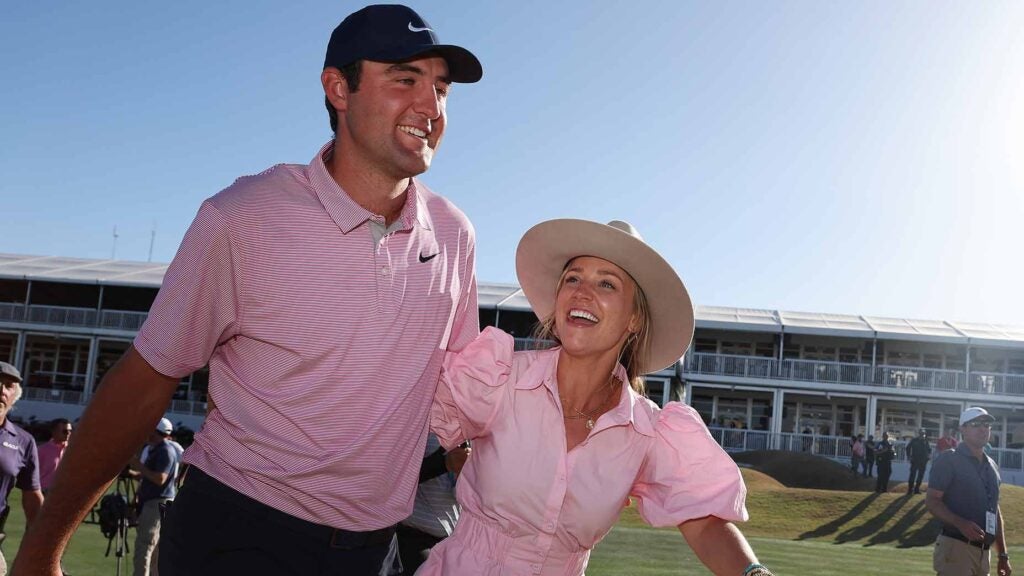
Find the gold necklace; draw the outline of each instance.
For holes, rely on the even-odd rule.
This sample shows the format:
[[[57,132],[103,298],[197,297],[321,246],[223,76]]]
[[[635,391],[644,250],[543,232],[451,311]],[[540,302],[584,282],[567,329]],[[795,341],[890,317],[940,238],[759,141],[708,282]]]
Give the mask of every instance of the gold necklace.
[[[612,393],[615,389],[614,382],[615,380],[613,373],[609,379],[608,384],[609,390],[603,403],[589,413],[576,408],[570,408],[575,414],[570,414],[563,412],[563,419],[571,420],[586,419],[585,425],[588,430],[592,430],[594,426],[595,421],[609,404],[614,397]],[[562,406],[565,407],[567,403],[564,397],[559,395]]]

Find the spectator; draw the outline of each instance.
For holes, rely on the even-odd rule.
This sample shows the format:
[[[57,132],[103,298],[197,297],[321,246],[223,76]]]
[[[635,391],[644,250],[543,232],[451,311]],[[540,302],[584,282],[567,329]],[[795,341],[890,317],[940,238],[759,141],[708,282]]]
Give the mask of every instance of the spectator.
[[[892,461],[895,456],[895,451],[891,441],[889,432],[884,432],[881,440],[877,445],[875,449],[875,457],[877,462],[878,474],[876,485],[876,491],[880,493],[884,493],[888,491],[888,485],[892,470],[891,465]]]
[[[956,437],[956,430],[954,427],[950,427],[945,430],[944,434],[936,443],[935,449],[937,453],[940,453],[957,448],[958,444]]]
[[[927,438],[927,430],[921,429],[918,436],[910,441],[907,446],[907,454],[910,461],[910,472],[908,480],[907,494],[920,494],[920,488],[931,453],[931,446]]]
[[[861,433],[856,436],[851,437],[851,467],[854,477],[858,477],[860,468],[863,463],[865,455],[865,450],[863,436]]]
[[[434,434],[429,434],[426,447],[427,455],[423,461],[412,515],[397,526],[398,542],[403,574],[412,575],[427,558],[431,549],[437,544],[452,534],[459,517],[460,510],[455,497],[455,481],[471,452],[467,443],[445,452]]]
[[[876,460],[875,449],[876,444],[873,435],[869,435],[865,443],[864,475],[865,478],[869,477],[873,477],[873,473]]]
[[[40,481],[42,490],[45,496],[52,484],[58,467],[69,441],[73,428],[72,423],[66,418],[56,418],[51,424],[51,440],[38,447],[40,472]]]
[[[191,466],[161,533],[160,571],[166,576],[338,573],[375,575],[393,562],[395,525],[411,513],[429,412],[445,352],[460,350],[479,335],[475,261],[475,232],[464,213],[417,178],[429,168],[446,131],[448,95],[453,83],[475,82],[483,76],[479,60],[464,48],[440,43],[433,27],[406,5],[372,5],[347,16],[333,31],[319,76],[333,136],[306,165],[282,164],[244,178],[203,202],[163,280],[163,285],[133,345],[103,379],[83,416],[62,466],[77,482],[57,483],[36,525],[24,535],[16,569],[24,576],[56,573],[60,550],[99,492],[165,410],[182,377],[209,365],[209,387],[217,402],[183,459]]]
[[[177,452],[168,440],[173,430],[171,422],[167,418],[162,418],[154,431],[150,433],[148,444],[149,448],[145,461],[138,457],[133,458],[130,464],[132,471],[138,473],[142,479],[137,493],[138,497],[137,512],[138,522],[134,554],[134,576],[147,576],[151,573],[156,574],[156,563],[162,517],[164,507],[174,499],[176,493],[175,474],[178,464]]]
[[[0,542],[3,542],[4,526],[10,511],[8,499],[13,488],[18,487],[22,492],[22,506],[26,519],[26,525],[32,525],[44,499],[40,482],[38,453],[36,443],[32,435],[12,422],[8,416],[11,409],[20,398],[22,393],[20,372],[11,364],[0,361],[0,437],[3,445],[0,449]],[[0,551],[0,576],[7,574],[7,563]]]
[[[997,576],[1010,576],[1012,571],[1005,539],[1005,527],[999,503],[1001,481],[997,465],[983,450],[990,437],[993,417],[981,407],[970,407],[961,414],[960,425],[963,441],[956,449],[942,452],[936,459],[931,470],[926,498],[927,509],[943,524],[933,551],[933,566],[939,576],[987,576],[990,572],[990,547],[994,545],[998,552]]]

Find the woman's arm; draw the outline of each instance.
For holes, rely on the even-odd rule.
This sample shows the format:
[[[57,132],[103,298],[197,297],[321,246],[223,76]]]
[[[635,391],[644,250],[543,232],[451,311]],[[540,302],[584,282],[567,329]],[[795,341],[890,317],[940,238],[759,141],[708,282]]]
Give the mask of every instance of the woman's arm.
[[[701,518],[687,521],[679,525],[678,528],[688,544],[705,566],[718,576],[743,576],[747,567],[758,562],[756,555],[738,528],[733,524],[715,516],[708,516]],[[770,574],[766,571],[760,574]]]

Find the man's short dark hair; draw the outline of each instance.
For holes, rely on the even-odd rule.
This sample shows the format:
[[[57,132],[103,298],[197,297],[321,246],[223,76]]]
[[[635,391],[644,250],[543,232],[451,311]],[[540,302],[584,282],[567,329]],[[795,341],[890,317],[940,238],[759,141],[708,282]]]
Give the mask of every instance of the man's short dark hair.
[[[346,81],[350,93],[358,91],[361,76],[362,60],[357,60],[338,69]],[[332,134],[336,133],[338,120],[337,112],[325,95],[325,105],[329,114],[330,126]]]
[[[57,428],[72,424],[67,418],[55,418],[51,423],[50,430],[53,431],[59,429]]]

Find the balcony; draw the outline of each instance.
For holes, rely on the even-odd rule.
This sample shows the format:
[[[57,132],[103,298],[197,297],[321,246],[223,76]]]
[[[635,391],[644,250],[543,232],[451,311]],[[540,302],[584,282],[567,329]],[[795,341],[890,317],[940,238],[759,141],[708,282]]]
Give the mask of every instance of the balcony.
[[[38,305],[26,305],[15,303],[0,303],[0,322],[39,324],[49,326],[83,328],[98,328],[121,331],[138,332],[149,313],[137,312],[110,310],[97,311],[97,309]]]
[[[874,368],[866,364],[789,359],[780,361],[774,358],[706,353],[690,353],[683,359],[683,374],[724,376],[836,384],[887,387],[885,388],[1024,396],[1024,375],[977,372],[968,373],[961,371],[929,368],[879,365]]]

